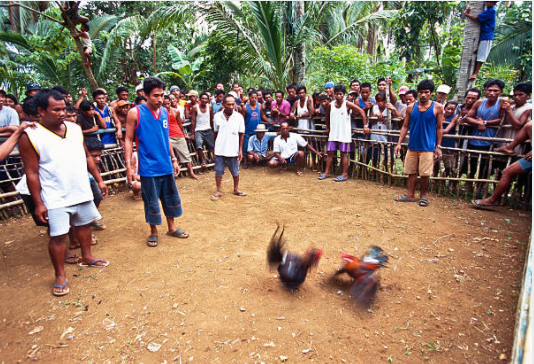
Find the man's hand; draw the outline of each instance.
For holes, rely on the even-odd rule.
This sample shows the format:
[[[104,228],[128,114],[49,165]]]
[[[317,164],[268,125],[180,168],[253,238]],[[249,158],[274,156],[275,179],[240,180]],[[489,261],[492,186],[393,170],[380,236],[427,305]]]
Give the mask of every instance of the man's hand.
[[[241,149],[238,153],[237,160],[238,162],[242,162],[241,161],[243,157]]]
[[[282,157],[279,158],[279,163],[283,165],[286,165],[287,163],[286,159]]]
[[[34,212],[37,219],[38,220],[43,223],[48,223],[48,212],[46,207],[42,203],[38,205],[36,205]]]
[[[103,182],[99,182],[98,185],[100,189],[102,195],[105,199],[108,195],[108,188],[106,184],[102,181]]]
[[[316,152],[316,155],[322,158],[324,155],[324,153],[322,152]]]
[[[393,104],[389,103],[388,102],[386,108],[393,111],[394,110],[396,110]]]
[[[18,126],[17,131],[20,131],[21,134],[27,127],[29,127],[33,129],[37,127],[36,123],[34,122],[28,122],[24,121]]]
[[[387,85],[391,85],[392,83],[391,75],[390,77],[389,75],[386,79],[386,83]]]
[[[367,101],[365,104],[365,105],[363,109],[363,110],[367,110],[371,108],[372,108],[373,105],[371,101]]]
[[[122,139],[122,132],[121,130],[117,130],[116,134],[116,138],[118,139]]]
[[[531,161],[532,159],[532,151],[530,151],[526,154],[525,154],[524,158],[527,160]]]
[[[477,126],[478,131],[480,132],[484,132],[486,129],[486,125],[482,124],[481,124]]]
[[[364,126],[363,131],[365,136],[366,135],[370,133],[370,128],[368,126]]]
[[[330,131],[330,128],[326,128],[325,131],[326,135],[329,135]]]
[[[434,155],[435,160],[438,161],[440,160],[442,155],[441,148],[437,147],[435,150]]]
[[[84,88],[82,88],[80,92],[81,97],[85,98],[86,96],[87,98],[88,93],[86,89]]]
[[[384,119],[384,115],[382,113],[378,113],[380,114],[375,115],[379,120],[383,120]]]
[[[396,146],[394,151],[395,155],[395,156],[399,156],[401,150],[401,146],[400,144],[396,144],[398,145]]]
[[[511,109],[511,105],[509,101],[510,100],[504,100],[502,106],[502,108],[505,112],[509,112]]]
[[[174,173],[174,174],[176,177],[179,176],[180,172],[180,169],[179,164],[177,160],[175,160],[172,162]]]
[[[464,11],[464,15],[470,14],[471,8],[468,6]]]
[[[127,184],[131,184],[134,180],[134,175],[131,167],[128,162],[126,165],[126,170]]]

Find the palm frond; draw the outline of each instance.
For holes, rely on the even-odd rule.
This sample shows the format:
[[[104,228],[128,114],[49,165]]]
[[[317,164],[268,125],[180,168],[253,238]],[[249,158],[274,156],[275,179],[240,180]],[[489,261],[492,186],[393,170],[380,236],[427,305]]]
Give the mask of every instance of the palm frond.
[[[104,14],[100,16],[92,18],[88,23],[90,29],[89,31],[89,35],[92,39],[96,39],[101,31],[108,31],[114,27],[117,23],[119,19],[113,15]]]

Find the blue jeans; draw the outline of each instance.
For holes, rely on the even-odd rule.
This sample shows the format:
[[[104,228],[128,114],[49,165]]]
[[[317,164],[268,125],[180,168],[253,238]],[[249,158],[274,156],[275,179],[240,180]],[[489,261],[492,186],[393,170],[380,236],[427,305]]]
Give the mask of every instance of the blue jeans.
[[[157,176],[153,177],[140,177],[141,183],[141,192],[144,203],[145,217],[145,221],[151,225],[161,225],[162,223],[161,213],[158,200],[158,198],[161,202],[165,216],[171,218],[181,217],[182,213],[182,209],[180,196],[176,187],[174,177],[171,173],[170,175]]]

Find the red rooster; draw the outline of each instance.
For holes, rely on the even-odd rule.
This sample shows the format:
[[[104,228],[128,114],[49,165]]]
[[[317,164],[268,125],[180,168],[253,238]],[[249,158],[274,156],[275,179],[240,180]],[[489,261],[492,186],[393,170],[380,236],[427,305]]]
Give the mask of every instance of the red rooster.
[[[271,239],[267,252],[267,260],[270,267],[278,266],[279,277],[285,287],[291,290],[297,289],[305,280],[308,272],[312,267],[316,267],[322,255],[322,251],[314,248],[309,249],[301,256],[295,254],[287,251],[285,247],[286,243],[283,237],[284,230],[283,226],[279,235],[280,226],[278,225],[276,230]]]
[[[356,299],[361,302],[367,303],[372,301],[378,288],[379,279],[376,273],[379,268],[387,266],[383,264],[388,262],[388,256],[384,254],[382,249],[376,246],[372,246],[366,255],[361,260],[351,255],[342,252],[341,256],[344,261],[344,266],[337,271],[334,276],[337,276],[344,273],[348,274],[354,279],[349,293]]]

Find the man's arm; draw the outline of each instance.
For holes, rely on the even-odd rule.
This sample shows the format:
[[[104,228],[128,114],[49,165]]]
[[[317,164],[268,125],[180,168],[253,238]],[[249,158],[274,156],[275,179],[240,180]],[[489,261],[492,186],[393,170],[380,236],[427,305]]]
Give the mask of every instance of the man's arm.
[[[242,150],[244,139],[244,133],[240,132],[239,135],[239,149],[237,161],[240,163],[243,157]]]
[[[111,116],[112,118],[115,122],[115,126],[117,130],[115,136],[116,134],[117,139],[121,139],[122,137],[122,127],[120,119],[116,116],[115,107],[111,107],[110,105]]]
[[[137,124],[138,115],[137,108],[133,108],[129,110],[127,116],[125,141],[124,148],[126,167],[127,183],[132,183],[134,175],[134,170],[132,162],[133,143],[135,132],[135,128]]]
[[[510,123],[514,129],[518,130],[522,128],[525,124],[532,112],[532,110],[525,110],[518,119],[515,116],[511,109],[511,106],[509,102],[505,101],[502,106],[502,110],[503,109],[506,116],[506,122]]]
[[[12,135],[18,129],[18,125],[7,125],[9,126],[1,127],[0,128],[0,136],[4,137],[8,137]]]
[[[35,212],[36,219],[43,223],[48,223],[48,215],[47,210],[41,198],[41,188],[38,169],[39,157],[31,144],[27,134],[23,134],[20,138],[19,143],[19,151],[24,163],[28,188],[32,197],[35,207],[34,214]]]
[[[17,129],[5,142],[0,145],[0,161],[2,161],[10,155],[11,151],[16,147],[17,143],[24,131],[26,127],[34,125],[34,123],[22,122],[20,126]]]
[[[358,113],[363,123],[364,134],[369,134],[370,132],[370,128],[369,130],[367,118],[364,111],[358,106],[356,104],[349,102],[347,102],[347,107],[351,109],[356,113]]]
[[[441,159],[442,152],[441,151],[441,146],[443,134],[443,123],[444,115],[443,106],[437,103],[435,103],[435,113],[437,113],[436,117],[437,123],[436,127],[437,127],[436,145],[435,154],[437,160]]]
[[[82,88],[80,92],[80,97],[74,105],[76,109],[79,109],[80,104],[82,103],[87,95],[87,90],[84,88]]]
[[[214,114],[213,109],[211,105],[206,106],[209,108],[210,112],[210,125],[212,130],[213,130],[213,126]]]
[[[483,100],[479,100],[475,102],[475,103],[468,112],[468,113],[464,119],[464,121],[473,126],[485,125],[482,119],[476,116],[477,111]]]
[[[448,125],[444,130],[443,133],[444,135],[449,133],[450,131],[454,129],[458,120],[459,116],[457,113],[451,120]]]
[[[326,126],[325,131],[327,136],[329,135],[330,131],[330,118],[331,102],[327,107],[325,111],[325,124]]]
[[[401,144],[405,137],[408,131],[410,116],[411,113],[413,109],[413,104],[407,107],[406,114],[400,133],[397,145],[395,148],[395,155],[399,155],[401,148]]]
[[[197,113],[196,112],[196,108],[193,108],[193,110],[190,116],[191,128],[191,139],[194,140],[195,138],[196,117]],[[185,109],[186,119],[188,112],[186,107]]]
[[[390,101],[388,101],[392,104],[394,104],[397,102],[397,98],[395,93],[392,87],[392,81],[391,76],[388,76],[386,82],[388,84]]]
[[[90,154],[85,144],[86,143],[82,143],[85,151],[86,156],[87,168],[89,172],[93,176],[99,187],[101,191],[103,197],[106,198],[108,194],[108,190],[107,186],[104,182],[96,165],[93,158]]]

